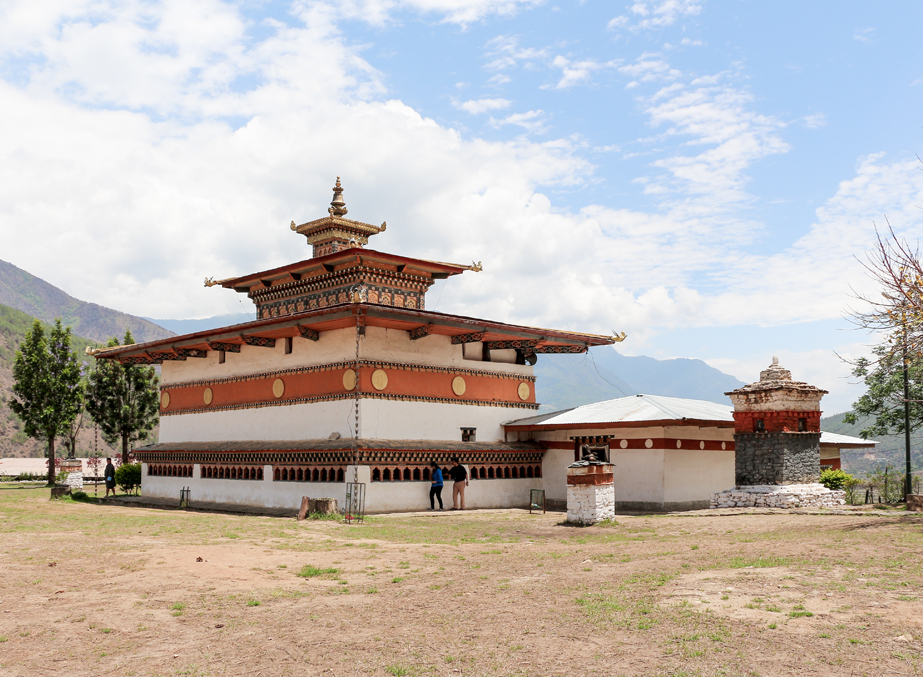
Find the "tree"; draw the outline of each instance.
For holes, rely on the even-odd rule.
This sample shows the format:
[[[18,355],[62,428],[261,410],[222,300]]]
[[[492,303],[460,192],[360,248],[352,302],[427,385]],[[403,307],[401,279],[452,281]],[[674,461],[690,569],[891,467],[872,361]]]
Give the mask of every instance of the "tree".
[[[853,376],[862,378],[868,390],[852,406],[854,410],[843,417],[845,422],[855,425],[860,417],[871,417],[873,422],[859,433],[863,439],[889,435],[903,434],[905,430],[903,358],[900,353],[895,354],[886,344],[872,347],[874,359],[860,358],[854,362]],[[910,432],[923,426],[923,361],[913,360],[908,363],[908,379],[910,395]]]
[[[86,363],[80,364],[80,385],[81,397],[79,402],[77,414],[67,426],[63,433],[68,451],[68,457],[76,457],[77,438],[82,427],[86,412],[86,395],[88,383],[88,377],[86,371]]]
[[[121,440],[121,461],[127,464],[130,448],[135,442],[146,439],[149,433],[157,425],[159,412],[159,399],[158,378],[153,367],[145,365],[123,364],[115,360],[100,360],[90,376],[87,397],[87,410],[99,426],[105,440],[111,445]],[[126,331],[123,345],[134,344],[130,331]],[[111,338],[107,344],[110,348],[119,345],[116,338]]]
[[[61,326],[61,321],[57,318],[47,340],[41,323],[36,320],[17,350],[13,370],[14,381],[13,396],[8,406],[23,422],[25,433],[31,437],[47,441],[48,485],[53,484],[55,479],[55,438],[66,431],[78,413],[83,396],[79,364],[70,347],[71,330]]]

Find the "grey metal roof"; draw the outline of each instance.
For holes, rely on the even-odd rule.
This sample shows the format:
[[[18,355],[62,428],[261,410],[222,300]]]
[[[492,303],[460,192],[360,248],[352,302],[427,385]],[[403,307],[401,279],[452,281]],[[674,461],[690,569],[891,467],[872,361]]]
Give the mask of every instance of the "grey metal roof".
[[[845,435],[822,431],[820,442],[823,445],[827,445],[848,448],[860,448],[873,447],[880,442]]]
[[[506,423],[505,425],[582,425],[625,422],[636,422],[691,419],[727,422],[733,421],[731,405],[714,403],[702,400],[646,395],[637,395],[589,404],[571,409],[520,419]]]

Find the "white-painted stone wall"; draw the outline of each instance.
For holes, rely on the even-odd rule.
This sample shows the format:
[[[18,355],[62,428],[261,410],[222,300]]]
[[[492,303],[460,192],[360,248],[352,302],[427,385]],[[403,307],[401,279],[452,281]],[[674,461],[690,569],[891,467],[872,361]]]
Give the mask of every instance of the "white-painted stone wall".
[[[353,438],[355,399],[324,402],[162,416],[159,443],[181,442],[327,439],[331,433],[339,433],[342,438]],[[461,427],[477,428],[477,440],[489,442],[502,440],[502,422],[522,413],[522,409],[445,403],[360,399],[359,404],[360,439],[461,441]]]
[[[224,378],[261,373],[271,371],[351,361],[356,359],[355,328],[347,328],[322,332],[318,341],[312,341],[298,337],[293,338],[292,353],[284,354],[284,341],[278,341],[274,348],[242,345],[240,353],[225,353],[225,363],[219,364],[217,351],[209,350],[207,358],[190,358],[184,361],[165,361],[161,370],[161,379],[164,387],[174,383]],[[359,360],[390,362],[464,369],[478,369],[527,376],[533,375],[532,365],[507,364],[510,352],[515,361],[515,351],[497,351],[497,361],[475,364],[475,360],[465,359],[463,345],[453,345],[449,336],[431,335],[412,342],[407,331],[367,326],[365,337],[360,340]],[[519,409],[517,418],[523,415]]]
[[[604,520],[615,518],[615,493],[613,484],[606,484],[602,485],[567,485],[567,521],[572,523],[588,525],[597,523]]]
[[[142,466],[142,496],[179,499],[182,487],[190,487],[190,500],[194,503],[198,501],[296,509],[300,507],[302,497],[337,499],[340,509],[345,505],[346,482],[279,482],[272,479],[272,465],[264,466],[264,480],[229,480],[200,478],[200,465],[195,464],[192,478],[149,476],[146,462]],[[346,469],[345,477],[348,483],[355,477],[366,485],[366,513],[421,511],[429,507],[430,482],[371,482],[369,466],[359,466],[357,474],[352,465]],[[542,478],[525,479],[471,480],[465,494],[466,508],[528,508],[530,489],[542,489]],[[441,497],[446,509],[452,508],[452,481],[446,481]]]
[[[346,438],[353,438],[353,400],[339,400],[335,401],[260,408],[171,415],[160,417],[160,433],[158,441],[162,443],[263,440],[294,440],[325,439],[335,432]]]
[[[800,507],[835,508],[846,504],[844,491],[831,490],[818,483],[808,484],[776,485],[761,485],[739,486],[732,490],[712,494],[710,501],[710,508],[756,507],[773,508],[796,508]]]
[[[64,481],[65,485],[71,488],[71,491],[82,490],[84,486],[83,475],[82,471],[75,471],[68,473]]]

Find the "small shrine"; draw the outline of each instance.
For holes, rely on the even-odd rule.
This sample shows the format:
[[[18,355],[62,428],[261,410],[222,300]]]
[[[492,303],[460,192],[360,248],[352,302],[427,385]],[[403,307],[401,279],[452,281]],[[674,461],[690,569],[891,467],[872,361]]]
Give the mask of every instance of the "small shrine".
[[[819,483],[821,460],[820,401],[827,392],[807,383],[793,380],[790,371],[780,366],[777,357],[773,357],[771,365],[760,373],[759,381],[727,393],[734,405],[735,489],[713,494],[710,507],[830,507],[845,504],[845,492],[829,490]]]

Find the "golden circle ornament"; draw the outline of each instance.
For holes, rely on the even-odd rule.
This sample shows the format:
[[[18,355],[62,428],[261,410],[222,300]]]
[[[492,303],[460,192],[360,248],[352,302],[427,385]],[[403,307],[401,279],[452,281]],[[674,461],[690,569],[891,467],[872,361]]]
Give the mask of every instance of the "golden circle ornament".
[[[161,405],[163,409],[169,408],[171,398],[169,392],[163,392],[161,399]]]
[[[343,375],[343,385],[345,390],[350,391],[356,388],[357,382],[357,375],[355,371],[351,369],[347,369]]]
[[[520,400],[524,401],[528,399],[530,395],[530,388],[528,383],[523,382],[518,385],[518,395]]]
[[[454,394],[459,397],[463,396],[466,391],[466,383],[464,378],[460,376],[456,376],[452,382],[452,389]]]
[[[210,405],[213,400],[213,392],[211,388],[206,388],[203,394],[203,400],[206,405]]]
[[[378,369],[373,372],[371,379],[372,384],[375,389],[380,391],[385,389],[388,384],[388,375],[383,369]]]
[[[272,391],[275,398],[281,398],[285,391],[285,386],[284,382],[281,378],[277,378],[273,383],[272,387]]]

